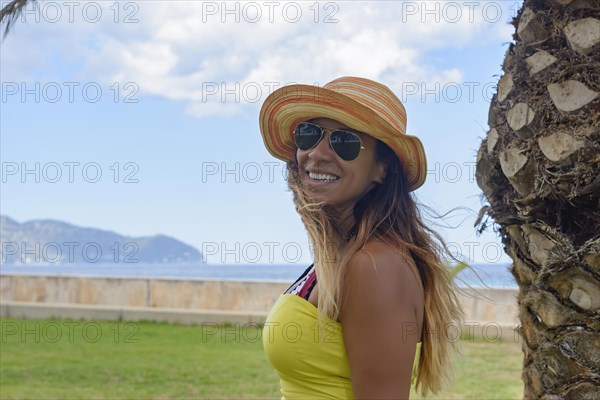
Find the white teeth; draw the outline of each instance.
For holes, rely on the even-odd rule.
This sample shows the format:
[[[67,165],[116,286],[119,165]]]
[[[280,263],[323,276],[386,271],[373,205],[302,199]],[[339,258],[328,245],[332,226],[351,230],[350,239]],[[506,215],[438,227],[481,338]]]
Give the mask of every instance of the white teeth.
[[[333,181],[337,180],[339,178],[333,175],[322,174],[312,173],[314,172],[309,172],[309,177],[312,179],[316,180]]]

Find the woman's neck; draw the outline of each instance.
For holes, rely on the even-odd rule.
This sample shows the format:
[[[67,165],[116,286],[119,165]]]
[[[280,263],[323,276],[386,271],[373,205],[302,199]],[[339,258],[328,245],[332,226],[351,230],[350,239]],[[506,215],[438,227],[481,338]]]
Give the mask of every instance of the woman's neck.
[[[354,218],[353,208],[346,208],[339,213],[336,219],[336,224],[340,234],[346,237],[350,234],[352,229],[355,225],[356,221],[355,216]]]

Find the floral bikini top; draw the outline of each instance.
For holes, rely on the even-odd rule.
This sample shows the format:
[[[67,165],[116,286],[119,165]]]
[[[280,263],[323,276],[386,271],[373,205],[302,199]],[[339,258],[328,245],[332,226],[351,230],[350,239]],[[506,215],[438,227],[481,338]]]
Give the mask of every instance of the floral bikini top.
[[[303,298],[308,301],[310,294],[314,288],[317,282],[316,275],[316,271],[312,263],[303,273],[284,293],[287,294],[294,294],[299,296]]]

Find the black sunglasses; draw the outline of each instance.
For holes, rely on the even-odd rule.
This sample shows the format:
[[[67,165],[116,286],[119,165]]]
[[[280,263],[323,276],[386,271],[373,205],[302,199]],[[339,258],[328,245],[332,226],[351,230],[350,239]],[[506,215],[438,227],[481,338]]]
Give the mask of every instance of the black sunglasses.
[[[330,131],[329,143],[332,150],[342,159],[346,161],[351,161],[358,157],[359,153],[363,149],[362,142],[358,134],[343,129],[329,130],[321,127],[313,123],[307,122],[302,122],[296,126],[294,131],[295,137],[295,143],[298,148],[304,151],[312,149],[320,142],[324,135],[325,131]]]

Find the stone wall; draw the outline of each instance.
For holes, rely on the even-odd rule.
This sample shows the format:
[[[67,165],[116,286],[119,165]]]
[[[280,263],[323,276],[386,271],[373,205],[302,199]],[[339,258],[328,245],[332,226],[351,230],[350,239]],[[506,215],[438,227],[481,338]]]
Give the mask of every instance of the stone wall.
[[[100,316],[104,319],[116,318],[131,319],[154,319],[182,323],[259,321],[264,318],[277,298],[287,287],[289,283],[266,281],[191,280],[135,278],[116,278],[94,277],[2,275],[0,279],[0,304],[3,316],[32,318],[45,316],[91,319]],[[460,298],[466,314],[465,323],[480,327],[491,324],[506,328],[515,327],[517,322],[516,290],[506,289],[469,289],[461,289]],[[160,319],[153,316],[163,315]]]
[[[267,312],[280,294],[289,284],[278,282],[208,280],[194,280],[86,277],[64,276],[43,276],[1,275],[0,280],[0,301],[6,301],[94,305],[164,308],[174,308],[204,310]]]

